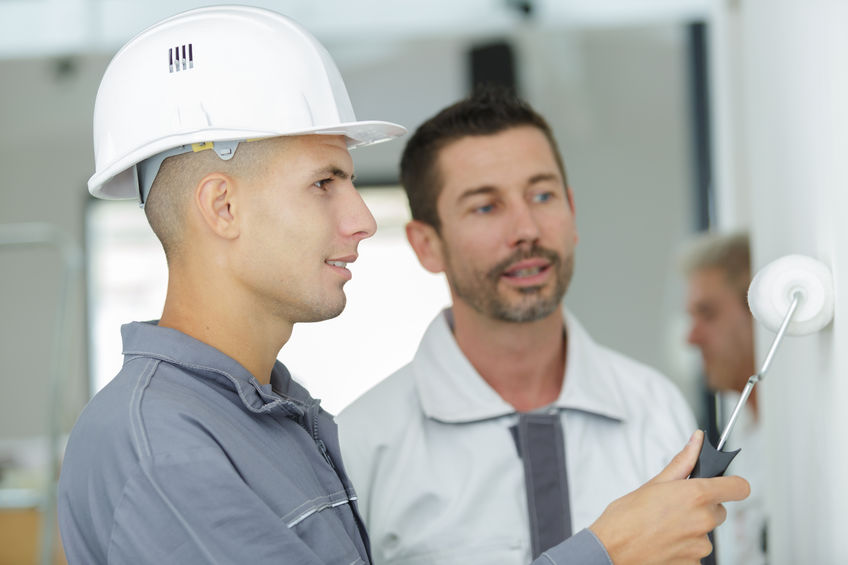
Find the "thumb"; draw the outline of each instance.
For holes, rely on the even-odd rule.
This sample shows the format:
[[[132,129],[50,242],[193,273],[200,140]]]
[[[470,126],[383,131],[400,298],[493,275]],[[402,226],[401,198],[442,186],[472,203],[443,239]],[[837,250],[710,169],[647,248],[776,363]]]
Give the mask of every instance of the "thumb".
[[[654,483],[666,482],[674,480],[686,479],[691,473],[698,459],[702,444],[704,440],[704,432],[701,430],[696,430],[692,435],[686,445],[659,474],[658,474],[647,484]]]

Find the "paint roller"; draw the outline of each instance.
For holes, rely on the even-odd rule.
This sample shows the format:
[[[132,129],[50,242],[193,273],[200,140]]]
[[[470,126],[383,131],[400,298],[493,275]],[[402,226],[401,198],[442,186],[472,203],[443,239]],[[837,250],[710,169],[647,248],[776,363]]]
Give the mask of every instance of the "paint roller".
[[[768,329],[777,333],[759,371],[749,378],[716,447],[705,438],[696,464],[690,478],[705,478],[721,476],[740,450],[721,451],[743,407],[757,382],[763,379],[784,336],[789,335],[804,335],[817,332],[829,324],[834,313],[834,290],[830,269],[818,260],[802,255],[787,255],[768,264],[755,275],[748,290],[748,303],[754,317]]]

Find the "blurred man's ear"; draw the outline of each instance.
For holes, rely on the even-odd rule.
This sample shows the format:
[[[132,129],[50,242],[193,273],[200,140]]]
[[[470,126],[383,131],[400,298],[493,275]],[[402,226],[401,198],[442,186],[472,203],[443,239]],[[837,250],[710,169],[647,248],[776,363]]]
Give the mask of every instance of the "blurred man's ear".
[[[441,238],[435,228],[429,224],[418,220],[412,220],[406,226],[406,232],[408,241],[415,252],[421,265],[427,270],[433,273],[439,273],[444,271],[444,258]]]

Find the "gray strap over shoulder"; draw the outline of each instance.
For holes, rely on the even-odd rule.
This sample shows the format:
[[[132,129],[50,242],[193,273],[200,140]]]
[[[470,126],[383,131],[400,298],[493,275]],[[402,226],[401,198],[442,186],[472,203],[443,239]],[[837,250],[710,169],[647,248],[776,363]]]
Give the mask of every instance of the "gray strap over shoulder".
[[[565,457],[565,443],[560,414],[521,413],[519,417],[519,423],[512,430],[516,445],[524,467],[532,553],[534,559],[547,550],[571,536],[572,532],[569,493]]]

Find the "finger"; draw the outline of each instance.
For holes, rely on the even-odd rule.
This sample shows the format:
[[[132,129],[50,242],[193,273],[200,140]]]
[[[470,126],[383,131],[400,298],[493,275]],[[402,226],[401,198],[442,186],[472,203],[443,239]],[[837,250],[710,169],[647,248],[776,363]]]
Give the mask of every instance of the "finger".
[[[686,445],[659,474],[649,481],[649,483],[665,482],[673,480],[678,480],[687,478],[691,473],[698,458],[704,438],[704,434],[702,430],[696,430],[692,435]]]
[[[713,507],[713,516],[715,523],[715,527],[721,525],[726,520],[727,514],[727,510],[722,504],[718,504]]]
[[[699,558],[696,563],[701,563],[700,559],[702,559],[710,555],[713,551],[714,547],[708,536],[703,536],[700,540],[700,546],[697,552]]]
[[[716,503],[732,501],[739,501],[748,497],[750,493],[750,484],[744,478],[737,476],[729,476],[704,479],[693,479],[692,482],[698,482],[704,489],[704,494],[705,500],[710,500]]]

